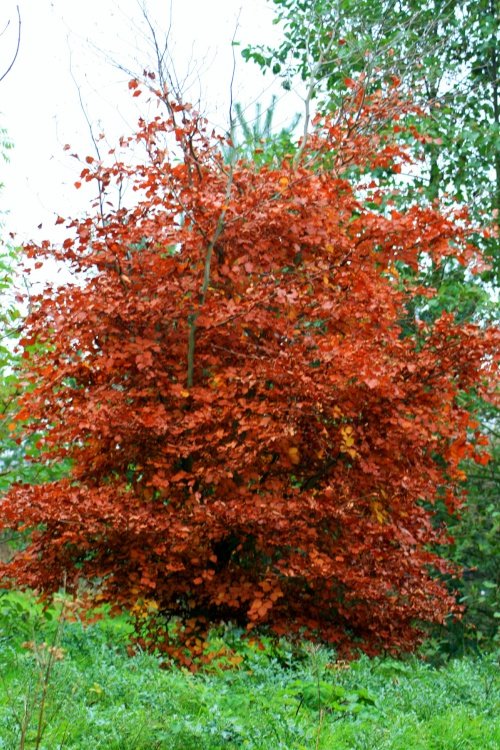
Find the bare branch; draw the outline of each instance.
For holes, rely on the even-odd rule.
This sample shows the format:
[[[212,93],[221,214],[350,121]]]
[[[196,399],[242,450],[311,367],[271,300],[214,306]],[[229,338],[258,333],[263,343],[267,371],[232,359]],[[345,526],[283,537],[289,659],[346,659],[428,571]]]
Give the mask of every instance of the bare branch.
[[[20,47],[21,35],[21,17],[20,10],[18,5],[16,5],[16,8],[18,20],[18,25],[17,40],[16,49],[12,60],[7,69],[0,78],[0,83],[6,77],[13,67],[17,58],[19,51]],[[5,27],[7,28],[9,24]]]
[[[71,47],[69,49],[69,69],[70,75],[75,85],[77,91],[80,107],[88,127],[91,139],[98,159],[101,160],[101,155],[97,140],[94,134],[93,129],[81,92],[81,88],[73,72]]]
[[[229,134],[233,134],[234,126],[233,105],[234,107],[233,95],[234,83],[236,71],[236,65],[235,48],[234,44],[239,26],[239,22],[240,14],[238,14],[231,42],[232,48],[232,71],[231,76],[229,94],[230,92],[229,111]],[[241,14],[241,8],[240,11]]]
[[[294,164],[298,163],[306,146],[310,119],[310,106],[318,81],[322,79],[321,70],[328,61],[328,57],[333,45],[335,38],[333,32],[330,32],[330,38],[326,48],[322,51],[318,60],[311,71],[311,77],[306,96],[304,100],[305,110],[304,128],[300,146],[294,158]]]

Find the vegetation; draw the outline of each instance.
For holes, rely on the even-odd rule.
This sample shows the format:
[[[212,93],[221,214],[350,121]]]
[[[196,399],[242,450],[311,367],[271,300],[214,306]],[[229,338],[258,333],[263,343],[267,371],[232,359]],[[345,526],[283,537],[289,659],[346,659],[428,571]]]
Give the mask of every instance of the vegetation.
[[[18,418],[20,396],[30,389],[21,374],[22,356],[17,347],[23,326],[22,305],[26,298],[25,292],[28,287],[26,271],[23,280],[20,270],[22,255],[22,249],[0,240],[0,498],[11,485],[17,482],[32,484],[49,481],[64,472],[65,466],[49,466],[41,457],[37,447],[38,437],[35,431],[31,436],[23,434],[22,423]],[[18,545],[23,536],[17,532],[8,531],[0,535],[0,560],[10,558],[13,549]],[[4,131],[0,128],[0,157],[6,160],[12,145]]]
[[[344,653],[358,646],[368,651],[412,649],[422,635],[417,622],[442,622],[455,603],[431,571],[454,572],[428,546],[447,543],[444,530],[431,523],[438,494],[450,513],[460,501],[461,459],[468,457],[485,466],[488,460],[477,424],[459,401],[460,393],[474,388],[487,399],[494,384],[496,330],[462,323],[446,312],[430,325],[416,321],[412,336],[403,329],[409,300],[422,293],[407,272],[454,255],[463,265],[475,261],[463,212],[446,215],[425,206],[383,215],[372,207],[385,197],[384,185],[363,183],[362,174],[378,164],[397,172],[408,155],[372,126],[405,109],[393,86],[382,99],[355,85],[340,114],[326,118],[291,159],[270,170],[243,159],[225,164],[218,141],[207,138],[202,120],[191,110],[157,92],[170,114],[145,123],[128,142],[145,160],[130,167],[119,161],[109,167],[90,158],[80,179],[97,182],[101,190],[130,178],[139,199],[133,207],[110,209],[69,224],[73,232],[59,248],[46,243],[25,249],[37,261],[49,255],[71,266],[77,282],[46,290],[35,299],[22,336],[24,380],[30,384],[17,417],[37,440],[45,464],[51,459],[71,466],[70,475],[55,482],[15,486],[4,498],[0,529],[29,530],[28,545],[0,570],[7,584],[55,593],[65,580],[73,592],[82,581],[102,601],[149,614],[137,622],[138,643],[162,648],[187,664],[204,650],[207,625],[231,620],[248,629],[266,627],[276,634],[302,633],[337,645]],[[176,617],[181,646],[176,645],[168,623]],[[355,167],[361,176],[357,189],[345,178]]]
[[[300,120],[299,114],[288,125],[276,133],[273,126],[277,97],[273,96],[269,105],[263,114],[261,103],[257,102],[252,120],[246,120],[241,104],[235,103],[234,108],[236,117],[230,132],[230,145],[223,146],[223,153],[227,162],[239,159],[249,160],[258,167],[266,165],[279,168],[286,155],[293,156],[297,148],[295,133],[296,128]]]
[[[146,122],[122,146],[133,151],[130,162],[113,152],[110,164],[88,157],[79,181],[96,184],[98,197],[87,218],[66,221],[66,241],[23,248],[30,263],[54,257],[73,271],[73,281],[31,297],[27,319],[21,322],[13,273],[21,251],[6,248],[0,254],[0,570],[0,750],[132,750],[248,748],[383,750],[487,750],[499,747],[500,681],[498,677],[499,563],[497,361],[499,341],[491,292],[498,268],[493,231],[499,206],[497,15],[493,2],[342,2],[274,0],[286,35],[277,50],[249,47],[243,55],[283,76],[285,88],[298,72],[307,89],[303,136],[298,142],[291,127],[273,134],[274,98],[265,116],[258,105],[253,124],[238,104],[229,139],[207,135],[206,123],[188,106],[166,94],[170,77],[162,72],[128,84],[134,97],[149,89],[168,113]],[[491,227],[483,232],[472,222],[464,202]],[[122,203],[125,182],[133,187],[131,206]],[[152,32],[160,66],[165,58]],[[0,132],[0,150],[10,146]]]
[[[21,726],[25,726],[25,749],[85,750],[90,746],[99,750],[215,750],[231,748],[298,750],[341,748],[348,750],[407,750],[408,746],[419,750],[496,749],[500,740],[500,730],[497,719],[500,707],[500,684],[497,661],[492,657],[467,658],[436,668],[414,658],[401,661],[362,658],[348,665],[337,660],[334,652],[305,643],[294,646],[285,641],[272,644],[267,640],[241,640],[239,631],[230,629],[210,635],[211,648],[224,652],[210,669],[193,674],[172,666],[165,670],[157,657],[139,651],[131,657],[127,651],[129,629],[124,621],[106,619],[84,630],[78,621],[67,623],[55,639],[61,612],[60,606],[45,620],[29,600],[10,594],[0,597],[0,618],[8,636],[0,641],[0,721],[2,750],[20,750]],[[48,682],[39,676],[48,652],[55,655]],[[37,746],[43,685],[46,685],[40,742]]]
[[[0,249],[0,495],[8,488],[14,479],[19,477],[16,471],[23,463],[23,454],[13,435],[13,422],[16,400],[20,392],[19,381],[14,372],[18,359],[14,352],[14,343],[19,334],[20,314],[15,298],[14,278],[17,261],[17,253],[12,247],[1,244]],[[0,129],[0,157],[7,161],[8,152],[12,145],[3,129]],[[6,536],[0,533],[0,559],[9,554],[9,548]]]
[[[1,448],[0,457],[0,490],[7,486],[8,465],[12,461],[11,457],[14,447],[9,431],[10,415],[12,411],[14,385],[13,367],[16,361],[13,352],[12,342],[15,338],[20,317],[20,313],[14,297],[14,286],[13,279],[16,262],[16,254],[13,249],[2,244],[0,248],[0,444]],[[0,128],[0,154],[5,161],[11,145],[4,131]]]

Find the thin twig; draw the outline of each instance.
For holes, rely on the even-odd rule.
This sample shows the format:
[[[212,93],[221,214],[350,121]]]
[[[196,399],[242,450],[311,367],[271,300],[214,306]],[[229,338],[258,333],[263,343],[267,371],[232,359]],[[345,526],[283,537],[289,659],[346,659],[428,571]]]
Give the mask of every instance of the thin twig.
[[[303,134],[300,146],[297,151],[294,158],[294,165],[298,164],[307,143],[308,132],[310,120],[310,106],[317,84],[320,79],[319,73],[327,61],[327,57],[332,48],[334,40],[334,35],[331,31],[329,41],[324,51],[322,51],[318,60],[311,72],[310,82],[304,102],[305,108],[305,114]]]
[[[13,67],[17,58],[19,51],[20,47],[21,35],[21,17],[20,10],[18,5],[16,5],[16,9],[18,18],[18,29],[16,49],[12,60],[7,69],[0,78],[0,82],[4,80],[4,79],[9,73]]]

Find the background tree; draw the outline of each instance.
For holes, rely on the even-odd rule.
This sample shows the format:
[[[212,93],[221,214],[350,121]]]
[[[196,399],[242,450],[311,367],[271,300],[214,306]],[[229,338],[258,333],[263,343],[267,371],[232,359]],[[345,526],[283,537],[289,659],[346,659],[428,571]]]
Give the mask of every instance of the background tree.
[[[336,117],[327,117],[301,148],[300,157],[271,169],[243,161],[225,164],[218,140],[207,137],[204,123],[186,106],[164,98],[170,117],[144,121],[128,143],[134,150],[134,166],[116,160],[110,167],[89,158],[80,179],[107,186],[131,179],[138,199],[134,206],[111,208],[67,225],[72,230],[62,246],[27,247],[29,257],[53,257],[71,265],[76,281],[36,296],[21,342],[31,390],[18,417],[36,435],[44,460],[71,462],[70,477],[36,486],[16,485],[2,501],[2,527],[31,529],[29,544],[1,569],[5,582],[50,594],[62,584],[74,589],[82,579],[99,591],[97,598],[148,616],[139,620],[140,642],[175,652],[167,622],[177,616],[183,641],[193,651],[203,646],[195,637],[209,624],[229,619],[250,628],[264,625],[276,633],[302,633],[337,644],[340,651],[412,648],[420,637],[416,621],[442,621],[454,602],[430,571],[450,569],[428,546],[446,540],[446,532],[430,523],[438,486],[450,511],[459,503],[460,459],[467,456],[484,465],[484,450],[469,439],[470,416],[456,398],[471,387],[487,397],[493,375],[493,331],[456,321],[445,313],[431,326],[420,324],[418,341],[401,333],[405,300],[398,269],[457,253],[464,263],[474,254],[462,214],[445,216],[433,209],[415,207],[385,216],[369,208],[380,187],[354,189],[346,177],[354,162],[363,172],[407,158],[384,133],[366,126],[399,106],[394,89],[389,100],[371,98],[359,87]]]
[[[277,97],[273,96],[269,105],[264,111],[260,102],[256,103],[254,115],[251,119],[247,119],[242,105],[237,102],[234,107],[235,116],[230,133],[230,144],[223,147],[223,152],[228,163],[236,156],[240,159],[249,159],[259,166],[268,165],[276,167],[281,165],[285,157],[295,154],[296,148],[296,141],[295,132],[301,116],[296,114],[288,126],[282,127],[279,132],[274,131],[273,122],[276,109]]]
[[[498,411],[474,397],[469,397],[468,408],[478,415],[482,430],[488,436],[491,459],[485,466],[465,462],[464,468],[467,478],[465,486],[466,502],[460,514],[452,518],[446,515],[446,521],[454,542],[445,554],[464,569],[463,577],[452,581],[452,588],[456,593],[459,602],[466,607],[464,618],[459,622],[450,622],[445,630],[438,629],[434,631],[440,651],[453,655],[498,646],[498,620],[500,616],[500,578],[499,547],[500,515],[498,505],[499,470],[500,462],[499,448]]]
[[[375,91],[394,81],[422,108],[418,116],[418,138],[413,128],[402,127],[396,135],[421,154],[417,169],[403,169],[404,177],[378,164],[373,174],[374,179],[392,184],[395,193],[387,195],[386,200],[397,201],[403,208],[409,202],[430,203],[438,197],[441,203],[466,203],[481,226],[492,226],[493,234],[477,234],[475,241],[488,257],[490,268],[474,278],[465,266],[451,259],[434,268],[431,264],[420,272],[417,283],[439,288],[439,294],[429,303],[415,298],[409,306],[408,331],[415,328],[416,317],[423,316],[427,320],[444,309],[472,320],[495,316],[490,294],[480,279],[494,284],[498,273],[497,202],[499,144],[498,81],[497,60],[499,13],[497,5],[489,1],[457,4],[452,0],[433,0],[427,3],[403,2],[336,2],[289,0],[275,0],[277,11],[276,21],[283,27],[283,41],[277,48],[249,47],[243,51],[243,57],[284,78],[283,86],[288,87],[300,77],[306,84],[306,110],[314,103],[319,112],[340,107],[352,84],[352,75],[363,78],[366,91]],[[415,125],[414,113],[406,113],[406,126]],[[386,202],[380,201],[379,211],[387,210]]]

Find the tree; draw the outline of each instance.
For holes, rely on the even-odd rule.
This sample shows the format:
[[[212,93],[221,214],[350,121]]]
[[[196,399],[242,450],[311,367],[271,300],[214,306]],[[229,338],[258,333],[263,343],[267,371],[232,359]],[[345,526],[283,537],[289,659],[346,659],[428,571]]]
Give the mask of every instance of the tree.
[[[273,130],[273,120],[277,101],[277,97],[273,96],[263,118],[262,113],[262,105],[258,101],[255,106],[255,114],[251,121],[247,121],[241,104],[235,103],[236,122],[232,124],[230,135],[230,143],[222,150],[228,163],[234,158],[251,159],[257,166],[268,165],[280,165],[286,155],[294,154],[296,147],[294,132],[300,120],[300,116],[295,116],[288,126],[282,128],[278,133]]]
[[[201,645],[195,638],[209,624],[227,620],[280,633],[303,633],[336,644],[341,651],[413,648],[419,637],[418,621],[441,621],[455,604],[433,572],[451,570],[428,546],[446,540],[446,530],[432,525],[432,506],[439,491],[451,511],[459,504],[463,456],[485,465],[487,458],[468,411],[457,402],[459,394],[472,388],[487,399],[493,383],[495,331],[456,321],[446,312],[431,326],[419,323],[418,337],[404,336],[401,325],[407,296],[420,290],[400,289],[403,269],[454,255],[468,263],[473,253],[463,210],[447,215],[419,206],[383,215],[369,207],[384,198],[379,187],[362,179],[378,164],[397,169],[406,156],[388,135],[370,126],[403,106],[393,88],[386,98],[370,97],[358,86],[340,113],[324,118],[294,156],[273,169],[244,160],[225,163],[218,138],[208,136],[204,122],[189,108],[159,92],[170,116],[141,122],[137,135],[121,142],[135,151],[132,166],[117,158],[110,166],[90,158],[78,181],[96,181],[101,189],[131,179],[137,200],[130,208],[97,202],[92,216],[70,222],[62,248],[46,242],[25,249],[38,263],[47,255],[72,266],[76,280],[35,297],[22,340],[25,383],[31,388],[17,419],[31,418],[25,429],[41,435],[38,446],[46,459],[71,461],[70,477],[36,486],[16,485],[2,501],[2,528],[31,529],[28,546],[0,570],[5,582],[51,594],[65,581],[70,590],[83,580],[95,600],[112,602],[138,614],[138,638],[184,658],[172,642],[168,619],[178,618],[178,632],[192,652]],[[355,164],[362,173],[358,187],[345,178]],[[142,93],[136,80],[129,84],[135,95]]]

